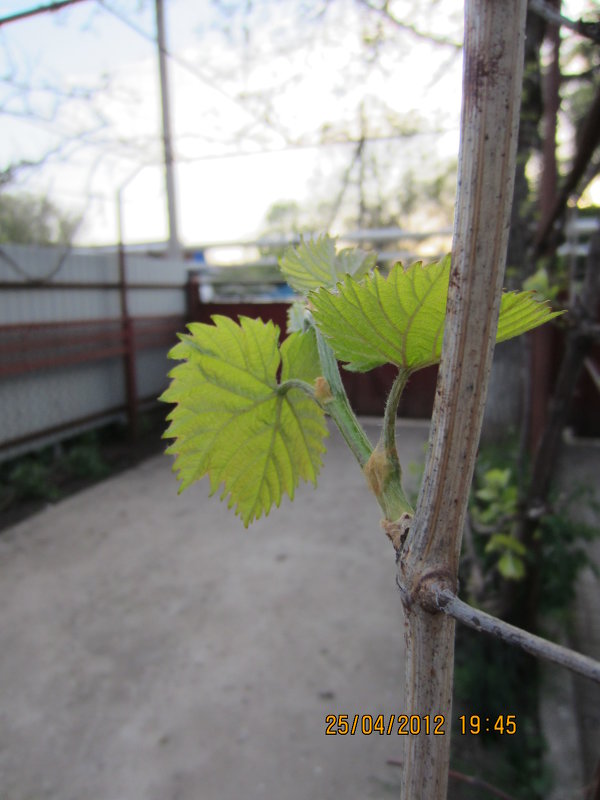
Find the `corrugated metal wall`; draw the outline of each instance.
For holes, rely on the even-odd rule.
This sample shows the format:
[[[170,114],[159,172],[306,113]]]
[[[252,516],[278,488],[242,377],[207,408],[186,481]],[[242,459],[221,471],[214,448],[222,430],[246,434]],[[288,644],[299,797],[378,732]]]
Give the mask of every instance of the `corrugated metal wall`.
[[[4,245],[0,252],[0,461],[108,420],[133,414],[140,404],[156,398],[166,385],[169,366],[165,355],[185,323],[186,306],[187,263],[129,255],[125,262],[125,281],[121,283],[118,253],[82,254],[51,248]]]

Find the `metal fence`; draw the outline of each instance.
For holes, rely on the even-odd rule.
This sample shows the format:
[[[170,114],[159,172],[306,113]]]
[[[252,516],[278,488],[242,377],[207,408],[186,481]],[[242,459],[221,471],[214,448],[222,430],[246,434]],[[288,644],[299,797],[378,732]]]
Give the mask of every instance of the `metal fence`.
[[[183,328],[187,314],[187,263],[134,255],[121,258],[118,253],[85,254],[53,248],[5,245],[0,252],[0,461],[114,419],[126,419],[135,431],[138,409],[155,400],[166,385],[168,366],[165,354],[176,340],[176,331]]]
[[[190,251],[191,261],[167,261],[160,252],[117,251],[113,248],[63,251],[59,248],[3,245],[0,253],[0,462],[116,419],[125,419],[134,433],[139,409],[155,401],[166,385],[170,366],[165,355],[188,320],[208,320],[213,313],[238,314],[276,318],[284,331],[287,305],[293,297],[284,290],[275,252],[281,247],[299,240],[293,236],[247,242],[206,244]],[[396,229],[357,231],[344,236],[344,244],[367,242],[378,250],[383,261],[406,255],[410,246],[425,239],[447,237],[449,230],[416,234]],[[390,377],[376,375],[371,382],[349,387],[360,411],[378,414],[371,385],[374,381],[377,401],[383,397]],[[236,249],[238,259],[224,264],[218,253]],[[408,245],[406,252],[384,252],[393,243]],[[426,413],[428,402],[419,404],[419,414]],[[211,267],[204,262],[205,253],[209,261],[223,265]]]
[[[161,257],[133,252],[97,251],[64,251],[60,249],[6,245],[0,249],[0,461],[120,417],[135,431],[138,410],[156,399],[167,383],[168,362],[165,355],[188,320],[209,321],[211,314],[220,313],[235,317],[240,314],[275,320],[284,331],[287,305],[292,298],[284,291],[273,251],[295,241],[294,236],[240,243],[213,243],[190,251],[191,260],[173,262]],[[410,262],[409,247],[425,239],[441,243],[448,230],[416,234],[394,229],[346,233],[343,243],[368,243],[378,251],[380,262],[391,261],[401,255]],[[519,395],[514,357],[507,346],[496,355],[495,373],[501,376],[499,392],[492,387],[488,416],[504,428],[518,417]],[[343,372],[349,394],[358,413],[379,414],[394,372],[384,367],[365,376]],[[427,417],[431,410],[435,385],[435,369],[416,375],[407,389],[400,412],[405,416]],[[597,220],[573,220],[562,253],[576,260],[571,265],[571,274],[587,250],[587,238],[597,226]],[[237,247],[238,259],[217,268],[217,250]]]

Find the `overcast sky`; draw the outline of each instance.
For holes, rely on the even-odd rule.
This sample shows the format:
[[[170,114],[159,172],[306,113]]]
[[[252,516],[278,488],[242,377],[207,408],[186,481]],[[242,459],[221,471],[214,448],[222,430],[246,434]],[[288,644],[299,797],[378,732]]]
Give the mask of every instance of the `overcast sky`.
[[[325,13],[318,13],[324,4],[299,0],[255,0],[251,15],[225,13],[228,5],[237,8],[247,4],[186,0],[166,0],[167,45],[174,58],[169,59],[180,232],[184,243],[240,239],[260,232],[267,209],[279,199],[309,203],[324,192],[352,157],[352,146],[316,146],[319,142],[361,137],[361,102],[364,134],[384,137],[401,126],[419,128],[420,136],[383,144],[399,171],[389,176],[398,181],[407,164],[425,173],[457,154],[461,59],[449,45],[433,46],[387,24],[375,15],[361,16],[357,0],[331,0]],[[153,2],[137,0],[90,1],[59,11],[0,27],[0,74],[39,88],[25,105],[22,94],[0,83],[0,104],[5,109],[0,127],[1,166],[24,159],[33,159],[78,132],[84,134],[41,169],[23,173],[20,182],[28,192],[46,192],[70,212],[86,214],[78,239],[87,243],[108,243],[116,241],[116,192],[122,187],[126,241],[164,240],[167,232],[160,140],[160,111]],[[460,3],[438,0],[433,15],[424,2],[420,17],[410,19],[417,27],[460,41]],[[89,87],[92,96],[59,103],[47,86],[77,93]],[[0,16],[32,7],[36,2],[2,0]],[[364,37],[383,32],[386,43],[377,54],[364,43]]]

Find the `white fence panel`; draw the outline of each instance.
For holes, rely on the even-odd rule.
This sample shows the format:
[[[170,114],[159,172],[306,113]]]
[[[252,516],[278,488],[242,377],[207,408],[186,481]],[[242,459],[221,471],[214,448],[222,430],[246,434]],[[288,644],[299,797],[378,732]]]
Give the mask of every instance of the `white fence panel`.
[[[121,307],[118,253],[65,252],[59,248],[4,245],[0,250],[0,459],[4,460],[126,414],[128,401],[125,362],[126,344]],[[136,399],[143,402],[157,397],[167,384],[168,362],[165,355],[176,339],[176,330],[183,330],[186,313],[186,286],[189,263],[134,255],[126,258],[127,305],[135,346],[131,360],[136,383]]]

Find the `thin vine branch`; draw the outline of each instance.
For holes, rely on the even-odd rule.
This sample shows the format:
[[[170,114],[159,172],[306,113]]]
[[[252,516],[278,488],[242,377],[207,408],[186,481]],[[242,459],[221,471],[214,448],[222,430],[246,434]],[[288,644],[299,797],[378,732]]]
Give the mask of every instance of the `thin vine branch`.
[[[441,586],[439,591],[432,590],[435,595],[435,603],[436,607],[455,619],[478,631],[486,633],[518,647],[535,656],[562,666],[600,684],[600,662],[523,630],[471,606]]]
[[[407,649],[405,685],[406,707],[415,713],[451,713],[455,621],[427,602],[431,597],[423,590],[432,578],[454,594],[457,581],[459,554],[491,366],[504,271],[513,192],[524,55],[526,0],[506,0],[500,4],[482,0],[469,0],[465,4],[465,41],[458,191],[445,331],[425,472],[414,521],[398,558],[398,579],[405,615]],[[405,738],[402,800],[427,797],[431,800],[445,800],[449,765],[449,742],[414,736]]]
[[[311,398],[315,398],[315,388],[305,381],[298,379],[288,379],[280,384],[276,392],[281,395],[285,395],[290,389],[298,389],[302,391]]]

